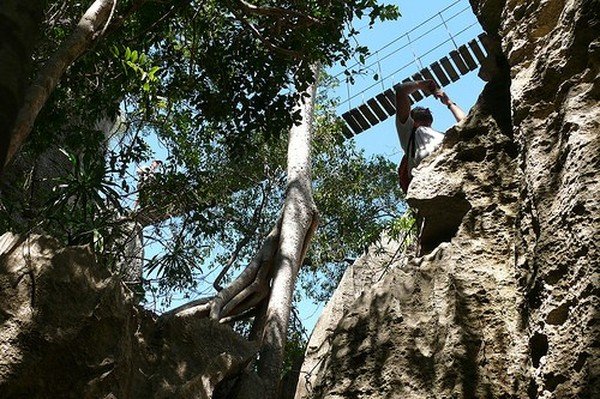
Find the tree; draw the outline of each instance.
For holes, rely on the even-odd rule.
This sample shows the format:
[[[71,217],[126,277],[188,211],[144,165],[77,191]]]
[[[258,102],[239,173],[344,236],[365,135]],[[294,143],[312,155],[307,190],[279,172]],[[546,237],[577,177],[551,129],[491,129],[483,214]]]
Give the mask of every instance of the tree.
[[[213,299],[192,303],[164,317],[205,314],[222,321],[255,314],[252,337],[261,337],[262,347],[258,368],[270,394],[274,394],[279,376],[294,283],[316,224],[316,211],[310,188],[310,134],[312,107],[315,91],[315,64],[346,60],[354,51],[365,52],[363,48],[353,49],[342,30],[354,16],[369,10],[372,19],[395,16],[395,10],[367,0],[299,4],[293,1],[253,5],[243,1],[176,1],[164,2],[98,0],[85,10],[82,5],[50,1],[42,29],[47,39],[37,46],[34,58],[46,61],[35,64],[36,72],[10,134],[10,146],[6,157],[9,162],[26,137],[32,137],[24,151],[32,156],[58,138],[73,161],[71,185],[76,181],[86,201],[74,201],[68,183],[56,185],[47,201],[62,213],[64,206],[83,210],[83,233],[74,236],[90,237],[109,254],[114,248],[106,238],[117,230],[115,220],[136,219],[139,215],[110,200],[130,194],[129,164],[149,158],[146,136],[155,135],[171,152],[164,172],[146,191],[161,194],[151,206],[159,210],[153,224],[168,218],[180,223],[182,234],[169,241],[175,253],[171,263],[157,263],[163,274],[172,273],[172,285],[194,279],[187,265],[173,268],[189,248],[200,248],[230,226],[220,226],[215,214],[234,215],[231,197],[243,196],[260,182],[266,191],[270,183],[263,162],[254,162],[250,156],[276,156],[271,164],[273,169],[280,168],[278,139],[282,132],[290,130],[287,182],[283,210],[270,232],[260,233],[268,219],[262,214],[265,207],[257,206],[252,219],[258,220],[240,236],[232,260],[252,254],[249,242],[263,242],[246,269]],[[102,118],[123,121],[117,151],[108,147],[104,136],[93,127]],[[71,33],[62,21],[81,12],[83,17]],[[121,214],[122,218],[105,219],[106,210]],[[102,152],[110,162],[92,162]],[[115,195],[105,188],[122,189]]]

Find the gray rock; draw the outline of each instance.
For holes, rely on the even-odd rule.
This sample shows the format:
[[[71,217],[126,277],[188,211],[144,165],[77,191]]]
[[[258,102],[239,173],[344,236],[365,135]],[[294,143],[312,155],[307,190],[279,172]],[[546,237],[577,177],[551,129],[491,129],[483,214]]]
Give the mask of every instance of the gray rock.
[[[334,293],[319,317],[308,343],[304,362],[301,367],[300,376],[296,389],[295,398],[300,399],[309,398],[312,393],[315,383],[319,375],[329,367],[330,360],[327,355],[331,349],[331,345],[335,332],[335,327],[338,323],[351,309],[356,299],[361,297],[366,290],[373,285],[381,282],[388,272],[406,260],[400,244],[385,237],[380,244],[374,244],[367,253],[361,256],[354,264],[347,268]]]
[[[449,131],[442,147],[421,164],[408,194],[408,201],[424,219],[422,256],[392,271],[381,284],[366,289],[362,296],[346,305],[349,311],[324,329],[334,329],[331,344],[313,388],[312,398],[600,398],[600,348],[598,243],[600,227],[598,171],[600,167],[600,95],[598,74],[600,39],[600,3],[596,1],[471,1],[477,16],[501,53],[494,54],[496,66],[487,70],[488,84],[467,119]]]
[[[207,319],[177,318],[162,319],[134,304],[133,295],[119,279],[97,263],[88,247],[73,247],[61,248],[57,241],[43,236],[33,236],[23,240],[8,233],[0,238],[0,398],[11,398],[211,398],[218,383],[241,371],[257,352],[256,347],[227,327]]]

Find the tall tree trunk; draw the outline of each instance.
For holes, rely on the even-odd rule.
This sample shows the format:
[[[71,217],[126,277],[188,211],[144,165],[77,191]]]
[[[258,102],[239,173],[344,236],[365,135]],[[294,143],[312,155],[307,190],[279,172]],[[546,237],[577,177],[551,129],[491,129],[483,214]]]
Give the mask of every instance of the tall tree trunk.
[[[12,159],[31,131],[34,123],[39,113],[67,69],[73,62],[92,46],[110,20],[111,15],[114,10],[115,0],[96,0],[84,14],[72,33],[63,43],[40,70],[37,76],[26,90],[24,100],[9,129],[3,137],[3,141],[7,141],[9,145],[3,145],[0,150],[2,161],[0,165],[0,173]],[[31,58],[30,52],[26,57]],[[32,3],[32,0],[28,0],[27,3]]]
[[[266,314],[266,322],[263,332],[258,371],[267,391],[267,399],[275,398],[281,374],[293,293],[297,276],[318,220],[317,212],[312,195],[311,162],[311,143],[313,112],[319,67],[314,66],[315,81],[301,97],[299,105],[302,117],[301,124],[292,127],[289,134],[288,155],[288,183],[286,199],[283,208],[279,246],[275,259],[273,281]]]
[[[0,175],[7,156],[11,135],[19,109],[22,105],[25,96],[26,82],[32,57],[32,53],[37,41],[40,25],[42,21],[45,0],[1,0],[0,5]]]
[[[282,212],[274,227],[264,241],[262,246],[246,268],[225,288],[214,297],[193,301],[163,314],[160,318],[165,319],[173,317],[183,318],[210,317],[223,323],[229,322],[253,309],[256,316],[250,339],[257,340],[260,347],[260,357],[257,364],[258,373],[266,393],[261,399],[276,399],[281,375],[294,287],[299,270],[307,251],[310,241],[318,223],[318,214],[312,195],[311,166],[311,148],[313,113],[319,67],[313,66],[314,81],[300,97],[298,106],[302,117],[300,124],[292,127],[289,133],[288,156],[288,180],[286,196]],[[256,381],[248,374],[240,379],[234,391],[237,398],[256,398],[256,392],[245,387],[253,388]]]

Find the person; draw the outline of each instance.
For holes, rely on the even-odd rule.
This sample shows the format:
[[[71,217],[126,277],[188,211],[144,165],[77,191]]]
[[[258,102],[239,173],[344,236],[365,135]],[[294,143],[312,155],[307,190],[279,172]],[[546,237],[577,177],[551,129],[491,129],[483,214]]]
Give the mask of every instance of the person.
[[[444,135],[432,128],[433,116],[429,109],[421,107],[415,107],[411,109],[410,94],[418,90],[432,94],[445,105],[452,113],[457,122],[463,121],[466,115],[433,80],[422,80],[402,83],[395,86],[396,96],[396,127],[401,146],[405,154],[398,168],[399,179],[402,189],[406,192],[412,178],[414,169],[419,165],[421,161],[434,151],[442,142]]]

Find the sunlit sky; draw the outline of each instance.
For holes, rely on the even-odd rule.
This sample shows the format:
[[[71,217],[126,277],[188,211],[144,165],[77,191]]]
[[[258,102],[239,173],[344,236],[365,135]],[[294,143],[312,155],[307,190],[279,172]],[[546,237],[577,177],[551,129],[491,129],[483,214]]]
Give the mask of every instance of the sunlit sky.
[[[416,73],[433,62],[449,54],[449,52],[473,39],[482,32],[467,0],[429,0],[425,1],[398,0],[386,2],[398,5],[401,15],[398,20],[376,23],[372,29],[367,28],[367,23],[363,21],[356,21],[355,28],[361,31],[357,39],[359,44],[367,46],[372,54],[366,61],[369,70],[363,75],[355,77],[355,84],[351,85],[342,82],[335,94],[342,101],[337,111],[340,115]],[[366,156],[382,154],[397,164],[402,155],[392,117],[353,138],[357,146],[365,151]],[[477,77],[477,71],[473,71],[444,88],[452,100],[466,112],[473,106],[485,83]],[[448,109],[437,100],[428,97],[418,103],[418,105],[430,108],[434,117],[433,129],[444,132],[456,122]],[[324,304],[315,305],[309,300],[302,300],[299,310],[301,321],[310,333],[318,319]],[[343,69],[339,65],[328,71],[331,75],[338,75]],[[379,80],[374,79],[375,74],[379,75]]]

